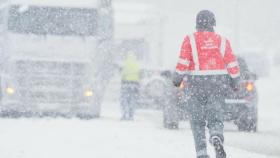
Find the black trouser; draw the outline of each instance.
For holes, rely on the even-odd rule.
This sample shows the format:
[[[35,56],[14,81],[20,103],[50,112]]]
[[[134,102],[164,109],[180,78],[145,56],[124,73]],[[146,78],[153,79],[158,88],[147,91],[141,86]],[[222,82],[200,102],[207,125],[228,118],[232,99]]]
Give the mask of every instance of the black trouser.
[[[225,103],[225,94],[227,90],[229,83],[229,77],[226,75],[220,75],[214,76],[188,76],[188,86],[186,95],[191,96],[188,102],[189,106],[190,117],[190,121],[195,143],[196,153],[197,151],[197,157],[202,156],[207,156],[207,151],[205,129],[206,125],[208,127],[210,134],[210,139],[214,136],[218,136],[224,142],[223,131],[223,113],[222,108]]]
[[[139,93],[138,95],[139,88],[139,84],[138,82],[130,81],[122,81],[121,86],[121,99],[122,115],[122,119],[133,119],[134,115],[134,110],[137,105],[138,101]]]

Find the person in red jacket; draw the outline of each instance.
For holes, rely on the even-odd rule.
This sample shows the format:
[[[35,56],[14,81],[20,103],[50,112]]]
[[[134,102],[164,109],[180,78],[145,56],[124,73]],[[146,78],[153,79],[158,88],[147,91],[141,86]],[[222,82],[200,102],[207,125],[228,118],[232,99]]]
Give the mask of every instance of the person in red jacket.
[[[211,12],[207,10],[202,10],[197,14],[196,21],[196,26],[197,32],[196,32],[185,37],[182,45],[179,59],[176,68],[176,74],[173,81],[175,86],[179,86],[185,76],[187,79],[186,95],[190,95],[190,99],[188,100],[190,116],[190,121],[195,143],[197,158],[209,158],[207,151],[207,146],[205,131],[206,126],[208,127],[210,135],[210,142],[215,148],[217,158],[226,158],[226,153],[223,146],[224,139],[223,132],[223,116],[222,107],[225,103],[225,95],[229,87],[237,88],[239,84],[240,69],[236,57],[233,52],[229,41],[224,37],[214,32],[214,27],[216,24],[215,15]]]

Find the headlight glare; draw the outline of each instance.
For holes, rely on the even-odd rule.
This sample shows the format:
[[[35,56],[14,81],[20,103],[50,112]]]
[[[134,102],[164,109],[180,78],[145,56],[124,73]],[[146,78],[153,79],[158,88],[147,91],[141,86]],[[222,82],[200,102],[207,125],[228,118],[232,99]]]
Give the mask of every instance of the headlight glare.
[[[6,92],[7,94],[12,95],[15,93],[15,89],[10,87],[8,87],[7,89],[6,87]]]
[[[85,98],[86,97],[90,97],[93,96],[93,91],[91,90],[86,90],[84,93]]]

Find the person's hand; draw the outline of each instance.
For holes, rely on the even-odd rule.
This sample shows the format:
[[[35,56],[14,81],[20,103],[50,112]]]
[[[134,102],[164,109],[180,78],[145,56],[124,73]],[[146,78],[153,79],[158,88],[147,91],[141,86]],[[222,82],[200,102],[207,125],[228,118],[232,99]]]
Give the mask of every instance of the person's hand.
[[[183,75],[181,75],[177,73],[175,73],[173,77],[173,85],[177,87],[180,87],[181,83],[183,80]]]
[[[180,87],[181,83],[181,81],[177,80],[173,80],[173,85],[176,87]]]

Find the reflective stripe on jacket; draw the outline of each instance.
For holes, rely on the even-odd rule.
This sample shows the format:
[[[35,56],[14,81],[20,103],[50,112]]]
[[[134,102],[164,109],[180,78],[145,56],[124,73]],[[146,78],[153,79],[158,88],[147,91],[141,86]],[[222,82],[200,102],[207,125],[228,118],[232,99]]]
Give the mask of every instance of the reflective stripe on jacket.
[[[185,38],[181,48],[180,56],[176,68],[176,72],[180,74],[201,75],[216,75],[229,74],[232,78],[236,78],[240,76],[240,69],[236,57],[233,52],[231,48],[230,43],[226,38],[222,37],[214,32],[197,32],[190,35]]]

